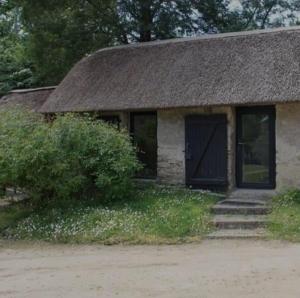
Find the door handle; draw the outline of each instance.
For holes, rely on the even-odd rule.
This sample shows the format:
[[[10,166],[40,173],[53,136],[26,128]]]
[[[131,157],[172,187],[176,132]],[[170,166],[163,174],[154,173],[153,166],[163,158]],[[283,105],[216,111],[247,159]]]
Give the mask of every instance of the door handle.
[[[188,160],[192,159],[192,156],[190,150],[190,145],[188,142],[186,143],[185,152],[186,160]]]

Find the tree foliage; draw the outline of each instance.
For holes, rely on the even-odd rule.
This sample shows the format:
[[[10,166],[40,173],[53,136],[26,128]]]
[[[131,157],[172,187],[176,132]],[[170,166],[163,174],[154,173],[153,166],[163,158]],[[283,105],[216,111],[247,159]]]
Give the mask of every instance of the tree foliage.
[[[21,32],[22,30],[20,22],[20,10],[12,5],[10,2],[2,2],[0,8],[0,96],[15,88],[24,88],[32,86],[34,83],[34,79],[32,69],[32,64],[28,58],[27,60],[26,49],[26,39]]]
[[[241,0],[242,7],[242,11],[241,15],[243,24],[245,29],[251,28],[252,29],[264,29],[268,27],[277,27],[285,25],[292,24],[295,20],[296,16],[294,13],[296,1],[276,0],[254,0],[250,1],[246,0]]]
[[[181,36],[185,34],[190,33],[194,30],[193,25],[193,19],[191,18],[192,8],[190,1],[184,0],[167,1],[159,0],[121,0],[117,2],[117,9],[121,31],[126,34],[125,42],[136,41],[141,42],[152,41],[150,40],[172,38],[177,36]]]
[[[85,55],[105,46],[112,45],[116,43],[114,23],[114,14],[109,12],[114,10],[112,7],[113,1],[97,1],[67,0],[51,0],[47,1],[28,0],[19,2],[22,8],[22,19],[26,29],[29,34],[29,56],[35,61],[36,71],[40,81],[44,85],[52,85],[58,83],[68,71],[70,67]]]

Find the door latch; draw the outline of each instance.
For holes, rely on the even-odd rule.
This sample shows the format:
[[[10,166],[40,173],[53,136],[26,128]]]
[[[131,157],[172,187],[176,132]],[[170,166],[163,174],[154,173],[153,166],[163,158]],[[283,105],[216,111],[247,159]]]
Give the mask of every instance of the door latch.
[[[191,160],[192,159],[192,155],[190,149],[190,145],[187,141],[185,149],[185,154],[186,160]]]

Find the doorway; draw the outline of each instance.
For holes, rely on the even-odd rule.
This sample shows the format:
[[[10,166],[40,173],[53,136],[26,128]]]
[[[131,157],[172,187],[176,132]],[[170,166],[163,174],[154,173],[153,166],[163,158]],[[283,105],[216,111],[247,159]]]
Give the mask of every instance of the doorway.
[[[186,184],[191,187],[196,188],[219,190],[224,190],[228,187],[227,170],[227,118],[226,114],[217,114],[213,115],[193,115],[186,117],[185,133],[186,137],[185,144],[186,180]]]
[[[275,116],[276,118],[275,107],[271,106],[245,107],[237,108],[237,115],[236,162],[236,175],[237,187],[242,188],[275,189]]]

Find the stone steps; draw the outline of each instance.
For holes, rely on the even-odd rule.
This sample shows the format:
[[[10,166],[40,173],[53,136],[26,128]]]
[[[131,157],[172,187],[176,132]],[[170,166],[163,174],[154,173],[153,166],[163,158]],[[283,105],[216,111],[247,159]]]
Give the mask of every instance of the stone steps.
[[[218,203],[224,205],[237,205],[254,206],[264,206],[266,205],[266,201],[262,200],[254,199],[256,200],[250,199],[226,199]]]
[[[270,209],[266,206],[258,205],[246,206],[242,204],[239,204],[229,205],[222,203],[224,204],[219,204],[215,205],[212,209],[212,212],[217,215],[236,214],[251,215],[255,214],[256,215],[264,215],[269,213]]]
[[[253,229],[262,228],[266,226],[267,221],[266,216],[262,215],[216,215],[213,220],[213,225],[219,229]]]
[[[266,233],[265,229],[254,229],[250,230],[242,229],[220,229],[222,230],[217,230],[211,233],[207,236],[207,239],[262,239],[266,238]]]
[[[256,239],[265,237],[266,233],[264,228],[267,223],[267,215],[271,210],[269,204],[268,204],[270,196],[265,195],[268,193],[262,192],[260,196],[258,191],[254,191],[251,198],[251,191],[243,191],[241,197],[238,196],[239,192],[236,192],[228,198],[220,201],[212,208],[212,212],[214,215],[212,222],[216,229],[215,231],[208,235],[208,239],[243,239],[254,238]]]

